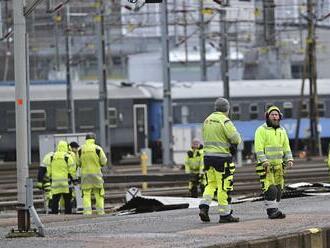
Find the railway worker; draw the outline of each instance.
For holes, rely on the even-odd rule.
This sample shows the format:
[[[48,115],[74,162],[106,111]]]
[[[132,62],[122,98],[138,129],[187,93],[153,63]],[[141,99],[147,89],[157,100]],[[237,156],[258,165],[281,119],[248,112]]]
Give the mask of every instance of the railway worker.
[[[74,161],[72,157],[68,152],[68,145],[66,141],[59,141],[57,146],[56,151],[52,156],[47,157],[47,161],[45,161],[47,168],[47,175],[51,180],[52,204],[52,214],[58,214],[59,208],[59,201],[62,196],[64,198],[65,206],[65,214],[72,214],[71,201],[71,196],[69,188],[69,180],[75,180],[75,175],[71,174],[71,169],[74,165]]]
[[[239,218],[232,216],[233,211],[231,207],[231,200],[230,193],[233,189],[233,177],[235,169],[235,165],[232,161],[232,156],[230,152],[230,147],[233,145],[238,145],[241,141],[240,135],[231,121],[228,117],[230,105],[227,99],[223,98],[218,98],[214,103],[215,111],[206,118],[203,124],[202,132],[204,143],[204,165],[206,172],[206,179],[207,183],[203,194],[203,198],[200,203],[199,207],[200,211],[199,216],[203,222],[209,222],[210,220],[208,213],[209,207],[215,192],[217,189],[217,194],[220,216],[219,223],[239,222]]]
[[[284,128],[279,125],[283,115],[278,107],[274,106],[270,106],[265,113],[266,123],[258,127],[255,133],[255,138],[254,143],[257,162],[256,171],[260,178],[261,185],[264,195],[266,211],[269,219],[278,219],[285,218],[285,214],[279,210],[279,203],[284,185],[284,171],[286,167],[291,167],[293,164],[293,157],[291,151],[287,134]]]
[[[74,176],[77,180],[70,180],[70,191],[72,202],[76,204],[72,204],[72,206],[77,206],[77,197],[81,197],[81,194],[80,189],[78,184],[78,178],[80,177],[79,173],[78,164],[77,166],[79,144],[77,142],[73,141],[69,143],[68,148],[68,152],[72,157],[74,161],[74,165],[70,167],[71,175],[75,175]],[[61,208],[62,206],[62,200],[64,204],[63,198],[61,198]]]
[[[79,148],[78,153],[78,164],[81,169],[81,185],[83,197],[83,213],[87,215],[92,214],[91,195],[93,193],[95,197],[96,203],[96,214],[104,214],[104,196],[105,194],[103,185],[104,183],[101,168],[107,164],[107,158],[102,148],[95,144],[95,134],[87,134],[85,143]]]
[[[47,214],[48,212],[48,208],[51,207],[52,194],[51,193],[51,177],[50,179],[47,175],[47,164],[51,157],[53,156],[54,152],[48,152],[44,157],[38,169],[38,173],[37,180],[38,181],[36,185],[37,188],[43,191],[44,201],[44,207]]]
[[[198,188],[200,188],[200,190],[203,194],[204,188],[204,184],[203,179],[204,181],[203,170],[204,166],[203,165],[203,146],[198,138],[194,138],[192,142],[191,149],[188,150],[185,159],[185,173],[190,174],[190,173],[194,174],[194,178],[189,181],[189,189],[191,196],[192,197],[197,198],[198,196]]]

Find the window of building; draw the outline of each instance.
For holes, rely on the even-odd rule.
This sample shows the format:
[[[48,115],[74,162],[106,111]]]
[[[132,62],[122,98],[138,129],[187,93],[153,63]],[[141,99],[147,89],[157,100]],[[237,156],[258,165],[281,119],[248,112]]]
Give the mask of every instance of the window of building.
[[[238,105],[233,105],[232,108],[231,119],[234,120],[239,120],[240,118],[240,106]]]
[[[250,119],[257,119],[258,117],[258,105],[256,104],[251,104],[250,107]]]
[[[318,113],[319,117],[324,117],[325,115],[325,106],[324,102],[319,102],[317,105]]]
[[[56,129],[60,130],[64,130],[68,129],[69,125],[69,122],[68,113],[67,109],[56,109],[56,114],[55,118],[56,124]]]
[[[108,108],[108,114],[109,122],[109,126],[110,128],[114,128],[117,127],[118,123],[117,125],[118,120],[117,109],[115,108]]]
[[[31,120],[31,130],[34,131],[46,130],[46,111],[44,110],[31,110],[30,114]]]
[[[16,122],[15,121],[15,111],[7,111],[6,126],[7,130],[10,131],[15,131]]]
[[[82,108],[80,109],[79,110],[79,115],[78,113],[79,123],[79,128],[82,129],[94,129],[95,127],[96,118],[95,115],[95,110],[92,108]]]
[[[293,116],[293,104],[290,102],[284,102],[283,105],[283,114],[285,118],[292,118]]]

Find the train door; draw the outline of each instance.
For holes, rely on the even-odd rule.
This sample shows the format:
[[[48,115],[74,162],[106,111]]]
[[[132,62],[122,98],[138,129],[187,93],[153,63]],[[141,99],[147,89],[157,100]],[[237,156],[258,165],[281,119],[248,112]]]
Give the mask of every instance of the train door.
[[[135,154],[139,153],[142,148],[147,148],[148,146],[148,135],[147,114],[147,105],[145,104],[135,104],[133,107],[133,112],[134,118],[133,116],[134,126],[134,150]]]

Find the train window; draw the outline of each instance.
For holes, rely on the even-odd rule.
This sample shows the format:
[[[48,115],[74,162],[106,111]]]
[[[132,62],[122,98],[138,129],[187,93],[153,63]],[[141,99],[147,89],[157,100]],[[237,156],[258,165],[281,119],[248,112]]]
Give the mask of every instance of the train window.
[[[320,102],[317,104],[318,112],[319,117],[324,117],[325,115],[325,106],[324,102]]]
[[[266,103],[265,108],[265,113],[269,107],[274,106],[274,104],[272,103]]]
[[[301,117],[304,118],[308,117],[308,107],[307,102],[303,102],[302,104],[301,111]]]
[[[292,118],[293,116],[293,104],[290,102],[284,102],[283,105],[283,110],[284,114],[283,112],[285,118]]]
[[[95,110],[92,108],[83,108],[79,109],[79,128],[82,129],[94,129],[95,127],[96,120],[95,115]]]
[[[250,104],[250,119],[257,119],[258,117],[258,105],[256,104]]]
[[[233,105],[232,109],[231,118],[233,120],[239,120],[240,118],[240,106],[238,105]]]
[[[7,111],[6,126],[8,131],[15,131],[15,125],[16,127],[15,118],[15,111]]]
[[[46,130],[46,111],[44,110],[31,110],[30,114],[31,120],[31,130],[33,131],[42,130]]]
[[[61,130],[69,129],[68,128],[69,124],[68,113],[67,109],[56,109],[56,114],[55,118],[56,124],[56,129]]]
[[[108,113],[109,123],[109,127],[113,128],[117,127],[117,109],[115,108],[108,108]]]

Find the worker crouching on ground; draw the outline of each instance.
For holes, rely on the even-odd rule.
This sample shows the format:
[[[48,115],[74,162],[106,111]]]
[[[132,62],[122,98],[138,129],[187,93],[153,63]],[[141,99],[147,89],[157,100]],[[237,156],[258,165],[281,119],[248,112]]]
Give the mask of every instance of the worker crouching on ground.
[[[103,184],[104,184],[101,168],[107,164],[107,158],[102,148],[95,144],[95,134],[87,134],[85,143],[79,148],[78,153],[78,166],[82,169],[80,170],[81,176],[81,186],[83,197],[83,206],[84,210],[83,213],[87,215],[92,213],[91,194],[93,193],[95,197],[96,203],[96,214],[104,214],[104,197],[105,193]]]
[[[189,189],[191,197],[197,198],[198,196],[198,189],[199,187],[201,193],[203,193],[204,189],[204,178],[203,167],[204,169],[203,162],[203,146],[198,138],[194,138],[192,142],[192,144],[191,148],[187,153],[185,160],[185,173],[189,174],[190,173],[191,173],[195,176],[189,182]]]
[[[241,142],[241,138],[234,125],[228,117],[230,106],[228,101],[224,98],[218,98],[215,102],[215,111],[207,117],[203,124],[202,132],[204,143],[204,165],[206,172],[206,185],[202,200],[199,205],[200,211],[199,216],[203,222],[209,222],[210,220],[208,213],[211,202],[215,192],[217,189],[217,194],[220,216],[219,223],[239,222],[239,218],[232,216],[231,200],[230,193],[233,189],[233,177],[235,169],[235,165],[232,161],[232,156],[230,152],[230,148],[233,144],[237,145]]]
[[[62,195],[64,200],[65,208],[65,214],[72,214],[71,200],[71,196],[69,188],[69,181],[76,181],[75,175],[71,175],[71,169],[74,165],[74,161],[72,157],[68,152],[68,146],[67,142],[63,141],[59,141],[57,146],[56,151],[53,155],[47,157],[47,161],[44,162],[47,164],[47,175],[51,180],[52,204],[52,214],[58,214],[59,210],[59,201]]]
[[[282,118],[282,114],[277,106],[270,106],[265,113],[266,122],[257,129],[255,133],[255,139],[254,143],[257,160],[256,172],[259,176],[263,193],[264,193],[265,205],[268,217],[271,219],[286,218],[285,214],[281,212],[278,208],[284,186],[284,171],[286,167],[291,167],[293,164],[293,159],[287,134],[284,128],[279,125]]]

